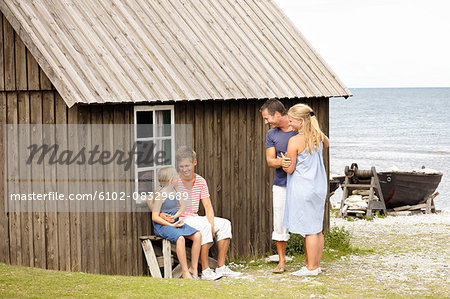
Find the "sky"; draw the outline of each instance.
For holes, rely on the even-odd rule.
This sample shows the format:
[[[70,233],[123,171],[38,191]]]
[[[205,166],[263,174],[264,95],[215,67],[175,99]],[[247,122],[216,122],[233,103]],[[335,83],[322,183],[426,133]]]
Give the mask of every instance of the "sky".
[[[348,88],[379,87],[450,87],[450,0],[273,0],[287,15]]]

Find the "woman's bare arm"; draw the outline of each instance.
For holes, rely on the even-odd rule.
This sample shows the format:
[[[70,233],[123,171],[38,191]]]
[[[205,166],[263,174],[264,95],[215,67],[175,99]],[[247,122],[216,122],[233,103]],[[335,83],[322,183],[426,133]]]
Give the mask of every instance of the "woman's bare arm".
[[[284,165],[283,169],[286,173],[290,174],[294,171],[296,163],[297,155],[298,150],[297,147],[296,137],[292,137],[289,141],[287,151],[285,157],[288,159],[283,159],[283,166]],[[289,166],[285,166],[287,165],[284,161],[290,161],[290,162]]]

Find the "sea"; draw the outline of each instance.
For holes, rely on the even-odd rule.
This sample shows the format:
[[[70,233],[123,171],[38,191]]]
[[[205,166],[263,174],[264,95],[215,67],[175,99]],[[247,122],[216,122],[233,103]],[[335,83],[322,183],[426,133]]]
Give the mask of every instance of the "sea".
[[[345,167],[357,162],[359,169],[369,169],[374,165],[377,171],[387,171],[391,170],[408,171],[424,167],[444,173],[437,190],[439,194],[435,199],[436,209],[450,210],[450,88],[355,88],[350,90],[354,96],[347,98],[330,98],[330,166],[331,176],[344,174]],[[339,188],[331,198],[332,204],[341,200],[343,191]]]

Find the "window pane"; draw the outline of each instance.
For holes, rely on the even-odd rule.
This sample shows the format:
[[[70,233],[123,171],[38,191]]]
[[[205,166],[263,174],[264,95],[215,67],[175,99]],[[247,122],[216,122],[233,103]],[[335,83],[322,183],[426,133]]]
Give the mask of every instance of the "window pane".
[[[138,138],[153,137],[153,111],[137,111],[136,113],[137,137]]]
[[[155,116],[156,120],[155,122],[157,125],[156,136],[161,137],[167,136],[171,136],[171,111],[169,110],[159,110],[155,111]]]
[[[154,190],[154,180],[155,178],[153,169],[149,171],[138,172],[138,192],[153,192]]]
[[[158,140],[156,149],[155,154],[155,164],[159,166],[163,166],[172,165],[171,154],[172,156],[171,140]]]
[[[172,141],[170,140],[163,140],[163,145],[165,154],[164,165],[172,165],[172,146],[171,148]]]
[[[140,168],[145,167],[149,167],[154,166],[154,161],[155,145],[153,141],[138,141],[137,144],[137,166]]]

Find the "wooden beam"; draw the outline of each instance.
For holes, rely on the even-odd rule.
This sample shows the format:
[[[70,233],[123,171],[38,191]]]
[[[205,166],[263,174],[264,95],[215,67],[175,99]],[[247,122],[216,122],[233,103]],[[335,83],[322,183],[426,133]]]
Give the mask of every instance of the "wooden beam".
[[[163,250],[164,268],[164,278],[172,278],[172,273],[171,254],[171,245],[169,240],[163,239],[162,244],[163,242],[162,248],[163,246]]]
[[[143,240],[142,242],[142,246],[149,268],[152,277],[162,278],[158,263],[155,254],[152,244],[151,240]]]

